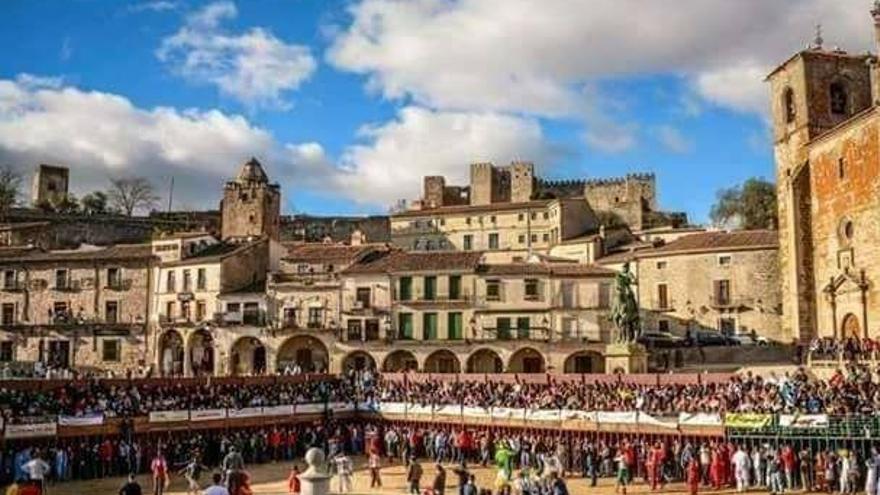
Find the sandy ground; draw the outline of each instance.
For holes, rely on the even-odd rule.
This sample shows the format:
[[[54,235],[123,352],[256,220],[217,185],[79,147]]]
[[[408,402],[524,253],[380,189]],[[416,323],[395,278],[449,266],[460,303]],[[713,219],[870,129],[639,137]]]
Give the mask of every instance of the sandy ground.
[[[369,473],[365,470],[363,459],[357,459],[353,494],[406,494],[407,490],[404,474],[405,470],[402,465],[384,466],[381,472],[383,484],[382,489],[369,489]],[[287,495],[287,477],[292,464],[284,463],[256,465],[249,469],[255,482],[253,485],[254,493],[262,495]],[[123,477],[97,480],[69,482],[50,487],[48,495],[116,495],[124,481]],[[600,479],[598,488],[588,488],[588,481],[578,478],[570,477],[566,481],[571,494],[614,494],[614,484],[612,479]],[[495,477],[495,468],[471,467],[471,471],[476,475],[478,487],[491,487]],[[185,482],[181,477],[175,477],[166,495],[187,495]],[[425,473],[422,483],[422,488],[430,485],[435,472],[432,463],[422,463]],[[639,481],[628,488],[627,494],[645,494],[652,493],[649,487]],[[447,495],[456,495],[455,478],[451,470],[447,470]],[[662,493],[675,494],[687,494],[684,484],[674,484],[666,487]],[[152,493],[148,476],[142,475],[137,478],[147,494]],[[701,488],[700,493],[723,494],[733,494],[735,490],[715,491]],[[337,486],[335,478],[331,483],[331,492],[336,493]],[[304,466],[304,462],[299,462],[300,469]],[[766,493],[763,491],[755,491],[752,493]],[[202,484],[207,484],[208,480],[204,479]]]

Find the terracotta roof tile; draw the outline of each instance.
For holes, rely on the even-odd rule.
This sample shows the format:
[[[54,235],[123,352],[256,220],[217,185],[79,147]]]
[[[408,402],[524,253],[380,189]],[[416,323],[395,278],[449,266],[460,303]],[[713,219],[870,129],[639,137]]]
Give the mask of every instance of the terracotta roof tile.
[[[392,215],[392,219],[398,218],[417,217],[426,217],[439,216],[449,214],[474,213],[485,213],[497,211],[509,211],[524,210],[530,208],[543,208],[557,200],[553,199],[549,200],[535,200],[526,202],[510,203],[496,203],[485,205],[462,205],[442,207],[419,210],[413,210],[401,212]]]
[[[679,253],[710,251],[718,251],[744,249],[765,248],[775,249],[779,246],[778,232],[771,230],[742,230],[726,232],[725,231],[705,232],[683,236],[673,241],[659,247],[638,253],[639,257]]]
[[[344,272],[348,274],[371,273],[396,273],[442,271],[476,271],[482,257],[482,252],[470,251],[448,251],[412,252],[394,251],[375,259],[353,265]]]
[[[283,261],[306,263],[322,263],[345,264],[352,263],[366,253],[379,249],[387,249],[386,245],[376,244],[368,244],[356,246],[338,244],[307,243],[287,246],[287,253],[282,257]]]
[[[99,247],[83,248],[72,250],[65,250],[47,251],[37,248],[6,248],[0,249],[0,259],[25,262],[54,261],[86,261],[95,260],[99,261],[110,260],[137,259],[149,259],[153,257],[151,244],[121,244],[108,247]]]

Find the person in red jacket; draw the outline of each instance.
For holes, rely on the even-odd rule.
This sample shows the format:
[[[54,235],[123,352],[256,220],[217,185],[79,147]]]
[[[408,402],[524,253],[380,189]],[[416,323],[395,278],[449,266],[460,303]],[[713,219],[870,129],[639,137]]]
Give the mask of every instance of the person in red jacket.
[[[794,488],[794,475],[796,467],[796,458],[794,450],[789,444],[785,444],[781,452],[780,457],[782,462],[785,479],[786,487],[792,491]]]
[[[656,490],[658,486],[662,489],[665,481],[662,478],[662,470],[665,460],[665,450],[660,442],[657,443],[650,453],[651,484],[652,490]]]
[[[272,431],[269,436],[269,443],[273,458],[275,462],[279,461],[281,457],[282,436],[280,431],[275,427]]]
[[[713,450],[710,465],[710,477],[712,485],[715,490],[720,490],[723,485],[723,477],[724,471],[722,455],[723,446],[718,446]]]
[[[99,452],[102,469],[102,476],[107,477],[111,475],[112,467],[112,462],[114,451],[113,443],[112,443],[109,438],[103,441],[100,446]]]
[[[697,495],[700,483],[701,473],[700,465],[695,455],[691,460],[687,467],[686,478],[689,491],[689,495]]]
[[[301,489],[301,485],[299,477],[300,472],[297,465],[294,465],[290,473],[288,480],[289,495],[300,495]]]

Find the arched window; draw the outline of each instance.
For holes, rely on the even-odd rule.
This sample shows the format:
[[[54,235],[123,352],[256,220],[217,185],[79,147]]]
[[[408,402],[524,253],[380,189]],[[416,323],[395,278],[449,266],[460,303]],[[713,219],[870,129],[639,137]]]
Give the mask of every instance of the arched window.
[[[830,85],[829,92],[831,114],[835,115],[848,115],[848,96],[846,86],[841,82],[835,82]]]
[[[785,119],[786,123],[790,123],[794,122],[796,115],[796,109],[795,104],[794,91],[790,88],[786,88],[783,95],[783,103],[785,114]]]

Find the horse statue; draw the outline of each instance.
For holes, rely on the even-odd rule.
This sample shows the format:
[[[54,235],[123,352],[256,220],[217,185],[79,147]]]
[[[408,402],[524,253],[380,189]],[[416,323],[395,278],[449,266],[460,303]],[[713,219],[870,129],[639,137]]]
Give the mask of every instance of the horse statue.
[[[639,308],[632,287],[636,282],[636,278],[630,270],[630,266],[628,262],[623,265],[622,271],[615,276],[615,296],[612,309],[611,319],[616,328],[616,342],[627,344],[635,342],[640,334],[640,325]]]

